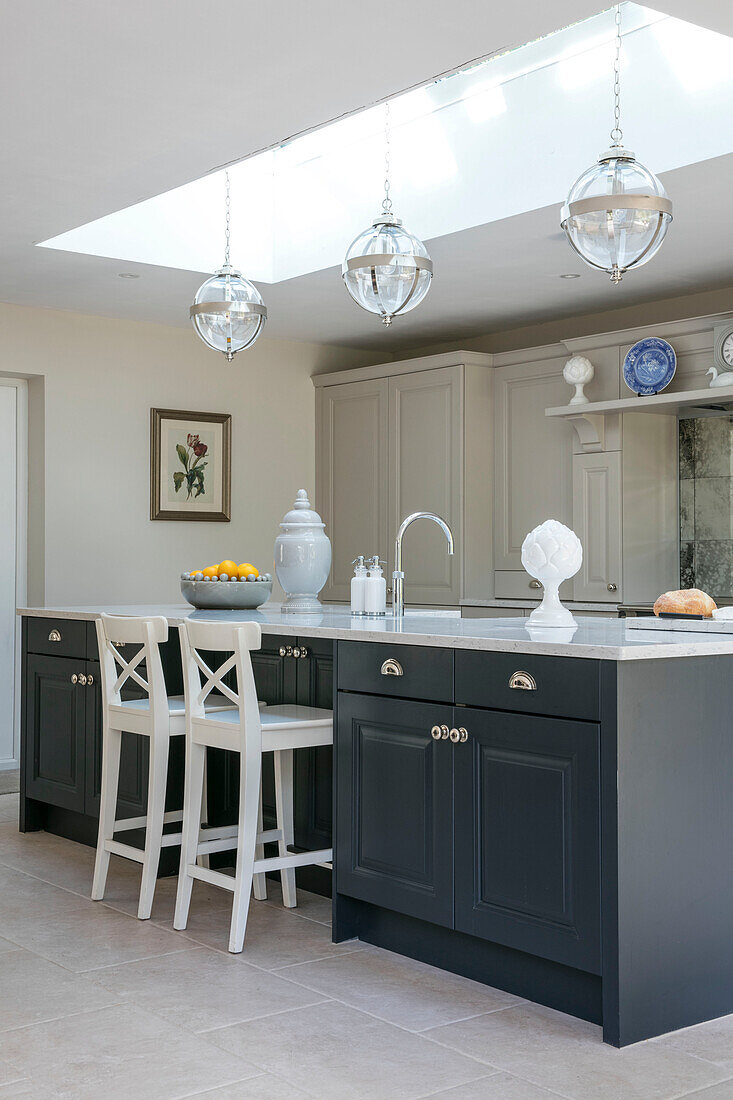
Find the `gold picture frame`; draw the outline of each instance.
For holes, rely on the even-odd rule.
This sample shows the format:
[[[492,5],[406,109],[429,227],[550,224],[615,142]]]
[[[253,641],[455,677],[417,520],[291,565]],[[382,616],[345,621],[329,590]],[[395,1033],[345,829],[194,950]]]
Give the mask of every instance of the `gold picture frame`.
[[[152,408],[150,427],[150,519],[155,520],[229,522],[231,518],[231,415]]]

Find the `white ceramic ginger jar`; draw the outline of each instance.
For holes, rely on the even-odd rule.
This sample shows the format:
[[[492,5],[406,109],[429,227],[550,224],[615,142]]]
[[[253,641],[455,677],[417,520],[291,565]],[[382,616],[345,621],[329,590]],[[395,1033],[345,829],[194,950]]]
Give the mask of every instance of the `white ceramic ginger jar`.
[[[319,612],[322,606],[317,597],[326,582],[330,571],[332,554],[330,541],[325,532],[325,526],[318,513],[311,509],[306,490],[300,489],[297,494],[293,509],[285,515],[280,525],[282,533],[275,539],[274,560],[276,575],[286,595],[281,610],[303,613]]]

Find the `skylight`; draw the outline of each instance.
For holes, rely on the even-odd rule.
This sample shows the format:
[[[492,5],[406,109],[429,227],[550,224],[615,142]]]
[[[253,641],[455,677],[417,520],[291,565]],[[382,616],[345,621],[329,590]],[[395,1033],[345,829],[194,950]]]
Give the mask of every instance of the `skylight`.
[[[563,201],[571,182],[609,143],[612,103],[613,14],[609,11],[391,100],[391,192],[395,209],[410,230],[426,241]],[[233,262],[256,282],[273,283],[340,264],[347,246],[378,212],[382,196],[385,106],[379,104],[231,166]],[[730,152],[733,147],[733,40],[631,3],[624,3],[624,141],[656,174]],[[209,273],[219,267],[223,256],[223,171],[216,172],[42,242],[43,247]]]

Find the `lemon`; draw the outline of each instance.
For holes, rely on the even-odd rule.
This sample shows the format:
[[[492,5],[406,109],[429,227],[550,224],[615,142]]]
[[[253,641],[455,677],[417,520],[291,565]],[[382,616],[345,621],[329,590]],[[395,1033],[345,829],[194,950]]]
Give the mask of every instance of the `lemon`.
[[[238,566],[237,572],[239,577],[246,577],[250,575],[259,576],[259,572],[256,567],[255,567],[249,563],[243,563]]]

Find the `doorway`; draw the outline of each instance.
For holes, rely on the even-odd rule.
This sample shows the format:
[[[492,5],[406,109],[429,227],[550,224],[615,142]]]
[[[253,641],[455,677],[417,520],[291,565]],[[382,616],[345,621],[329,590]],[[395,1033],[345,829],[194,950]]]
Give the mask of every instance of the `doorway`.
[[[26,597],[27,479],[27,385],[26,380],[0,377],[0,447],[3,457],[0,467],[0,782],[6,787],[11,775],[19,766],[20,700],[20,622],[16,614],[16,607],[24,605]]]

